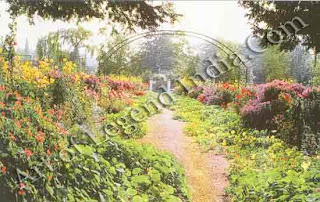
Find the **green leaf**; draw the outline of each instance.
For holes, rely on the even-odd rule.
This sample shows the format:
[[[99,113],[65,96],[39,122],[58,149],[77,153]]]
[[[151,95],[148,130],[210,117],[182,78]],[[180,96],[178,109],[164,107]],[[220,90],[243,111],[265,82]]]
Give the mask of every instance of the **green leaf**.
[[[132,202],[139,202],[143,201],[143,198],[141,196],[137,195],[135,197],[134,195]]]
[[[126,190],[127,195],[133,196],[137,194],[137,191],[135,189],[129,188]]]
[[[51,196],[55,195],[54,194],[54,191],[52,187],[51,186],[47,184],[46,187],[47,192],[48,191]]]
[[[142,171],[142,169],[140,168],[134,168],[132,171],[133,176],[134,175],[137,175],[141,173]]]

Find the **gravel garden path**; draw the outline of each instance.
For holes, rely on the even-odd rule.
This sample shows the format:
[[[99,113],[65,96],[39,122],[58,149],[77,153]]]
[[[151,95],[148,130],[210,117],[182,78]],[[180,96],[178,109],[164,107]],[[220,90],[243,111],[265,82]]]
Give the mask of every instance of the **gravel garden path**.
[[[192,202],[222,202],[227,200],[224,193],[224,189],[228,184],[226,170],[228,163],[224,157],[220,155],[215,155],[209,152],[205,152],[200,148],[198,144],[193,141],[191,137],[186,136],[183,132],[183,130],[185,123],[177,120],[173,120],[173,112],[166,109],[164,109],[162,113],[152,116],[148,121],[148,134],[138,142],[145,143],[149,143],[153,145],[158,149],[162,151],[166,151],[174,155],[185,169],[186,171],[187,183],[191,190],[192,196]]]

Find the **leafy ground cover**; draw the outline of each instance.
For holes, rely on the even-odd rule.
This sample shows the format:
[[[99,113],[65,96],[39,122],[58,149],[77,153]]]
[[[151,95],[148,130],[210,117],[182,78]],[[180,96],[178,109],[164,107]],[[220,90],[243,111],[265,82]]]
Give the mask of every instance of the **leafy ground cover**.
[[[319,156],[308,156],[299,151],[295,148],[288,145],[282,140],[276,137],[266,130],[258,130],[247,128],[236,111],[232,108],[226,109],[220,106],[214,105],[206,105],[194,99],[184,96],[178,98],[176,104],[173,108],[175,111],[175,117],[188,122],[185,128],[185,132],[196,139],[199,143],[208,149],[212,149],[218,152],[226,152],[230,159],[229,174],[230,186],[227,191],[235,201],[320,201],[320,187]]]
[[[122,127],[112,136],[107,136],[101,128],[105,123],[114,122],[114,117],[122,116],[131,107],[143,102],[153,95],[145,95],[146,85],[142,85],[141,78],[111,75],[107,77],[90,75],[77,71],[76,66],[68,61],[64,61],[61,67],[56,67],[49,61],[39,61],[37,67],[27,62],[15,61],[15,67],[13,72],[9,70],[9,65],[4,59],[0,57],[1,77],[3,81],[0,87],[0,187],[1,200],[8,201],[137,201],[188,201],[189,197],[183,169],[170,155],[159,152],[152,147],[138,145],[131,139],[143,136],[143,121],[137,124],[138,132],[126,134]]]

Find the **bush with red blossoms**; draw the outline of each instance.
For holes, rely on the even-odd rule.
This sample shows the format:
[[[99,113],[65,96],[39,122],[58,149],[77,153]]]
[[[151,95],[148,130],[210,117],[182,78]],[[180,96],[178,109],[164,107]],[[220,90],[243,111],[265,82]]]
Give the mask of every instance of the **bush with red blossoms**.
[[[305,88],[303,85],[299,84],[293,84],[283,81],[275,80],[269,83],[263,84],[257,86],[258,97],[261,101],[262,102],[274,100],[277,100],[281,92],[282,93],[288,93],[292,95],[292,96],[299,97],[304,90]]]

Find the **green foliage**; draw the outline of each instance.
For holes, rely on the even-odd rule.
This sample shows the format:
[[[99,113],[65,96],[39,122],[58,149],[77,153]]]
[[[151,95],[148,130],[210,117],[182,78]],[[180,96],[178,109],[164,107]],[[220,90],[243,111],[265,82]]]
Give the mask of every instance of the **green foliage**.
[[[112,136],[104,130],[103,123],[117,123],[116,118],[129,115],[130,106],[135,107],[148,101],[151,97],[140,98],[145,94],[141,78],[128,78],[123,76],[99,77],[75,71],[75,65],[70,62],[66,62],[61,71],[51,68],[51,63],[44,61],[39,61],[40,65],[39,70],[27,63],[17,62],[22,71],[12,76],[14,85],[10,85],[4,80],[0,86],[0,194],[3,201],[103,201],[188,201],[189,197],[185,179],[184,171],[171,155],[159,152],[153,146],[144,146],[136,143],[132,140],[123,140],[140,137],[145,134],[145,124],[143,120],[136,124],[132,119],[126,124],[135,124],[137,131],[130,133],[126,132],[125,124],[119,123],[119,135]],[[117,114],[109,114],[107,110],[100,110],[104,103],[108,98],[112,102],[115,98],[125,106]],[[1,57],[1,66],[6,74],[8,69]],[[103,118],[107,118],[106,122],[102,122]],[[109,90],[113,93],[108,94]]]
[[[79,48],[84,47],[89,51],[93,52],[93,47],[88,45],[86,42],[92,35],[91,31],[87,30],[80,26],[76,27],[78,28],[73,28],[51,32],[47,35],[38,40],[37,47],[37,54],[40,60],[51,59],[55,64],[60,65],[64,59],[69,59],[74,62],[80,67],[84,66],[85,61],[81,61],[79,54]],[[73,51],[68,51],[63,48],[68,46],[68,50],[72,50]]]
[[[252,26],[253,32],[262,35],[264,35],[264,39],[266,39],[266,33],[272,30],[281,32],[283,39],[280,43],[281,50],[293,50],[297,45],[301,44],[305,46],[309,49],[313,49],[316,48],[317,54],[320,50],[320,45],[318,39],[318,35],[320,31],[317,25],[318,20],[318,16],[314,15],[314,13],[318,13],[320,10],[320,3],[312,1],[306,1],[302,2],[298,1],[293,2],[279,1],[272,2],[272,1],[261,2],[253,1],[239,1],[239,4],[248,10],[247,16],[252,22]],[[299,30],[295,30],[291,25],[285,23],[290,21],[290,24],[295,17],[299,17],[307,26],[303,26],[297,19],[293,23]],[[263,40],[263,45],[275,45],[267,40]],[[286,31],[282,28],[278,27],[285,24],[287,30]],[[278,41],[277,37],[271,34],[273,39]],[[292,34],[285,33],[287,32]]]
[[[217,49],[217,53],[218,61],[222,61],[226,62],[229,66],[230,68],[228,72],[226,72],[218,78],[217,79],[218,81],[227,82],[231,82],[233,83],[238,82],[242,80],[242,78],[245,78],[246,71],[241,67],[234,65],[234,61],[228,58],[230,56],[226,54],[224,50],[228,50],[229,49],[238,55],[239,55],[240,58],[244,58],[239,54],[243,51],[242,50],[241,44],[238,43],[234,41],[227,41],[223,39],[219,39],[219,42],[225,45],[228,48],[223,47],[222,49]]]
[[[42,111],[41,103],[34,99],[22,97],[17,93],[2,87],[0,93],[0,97],[4,102],[0,104],[0,151],[0,169],[0,181],[2,185],[0,193],[5,201],[24,201],[43,201],[47,200],[54,201],[103,201],[188,201],[189,197],[183,169],[170,154],[158,152],[153,146],[145,146],[138,144],[133,141],[123,140],[119,137],[112,137],[90,129],[72,123],[70,128],[67,132],[61,125],[61,121],[55,114],[55,110]],[[67,94],[58,105],[65,107],[71,102],[69,92],[74,99],[76,90],[67,85]],[[138,101],[134,107],[143,103],[151,97],[145,97]],[[66,115],[64,123],[69,123],[71,118]],[[120,116],[127,112],[122,112],[113,116]],[[143,130],[141,125],[137,125],[139,130]],[[111,117],[108,121],[112,121]]]
[[[99,73],[102,74],[107,75],[111,74],[136,75],[143,72],[139,71],[139,68],[136,70],[134,65],[131,66],[130,59],[132,56],[130,48],[128,45],[121,47],[118,51],[111,55],[112,51],[114,51],[113,48],[117,47],[120,43],[124,41],[126,38],[124,34],[114,33],[112,33],[112,34],[108,40],[107,45],[103,45],[101,46],[100,51],[98,58],[99,62]]]
[[[174,22],[181,15],[176,14],[171,3],[153,6],[144,1],[131,2],[113,1],[106,0],[98,1],[93,0],[79,1],[56,1],[52,0],[48,1],[39,1],[39,2],[19,0],[18,1],[6,0],[9,5],[9,11],[11,15],[16,16],[26,14],[31,19],[33,19],[35,14],[43,18],[57,20],[57,19],[68,21],[75,18],[79,21],[88,20],[94,18],[107,19],[112,23],[118,23],[127,28],[133,30],[137,27],[144,29],[151,29],[157,27],[162,23],[167,22]]]
[[[230,110],[225,110],[216,106],[205,106],[197,101],[186,97],[181,97],[177,100],[177,104],[174,108],[176,111],[176,117],[188,122],[185,129],[188,134],[194,136],[199,143],[208,149],[212,149],[217,152],[226,152],[230,159],[229,173],[230,185],[226,192],[232,195],[233,201],[316,201],[320,200],[319,185],[320,187],[319,174],[319,169],[320,165],[318,156],[310,157],[304,155],[300,152],[293,148],[288,147],[284,142],[276,138],[266,131],[260,131],[244,128],[238,115],[234,112]]]
[[[276,79],[287,79],[292,78],[291,76],[290,63],[289,58],[289,54],[282,51],[280,51],[278,46],[274,46],[269,48],[263,53],[263,64],[262,62],[264,72],[265,80],[268,81],[272,81]]]

